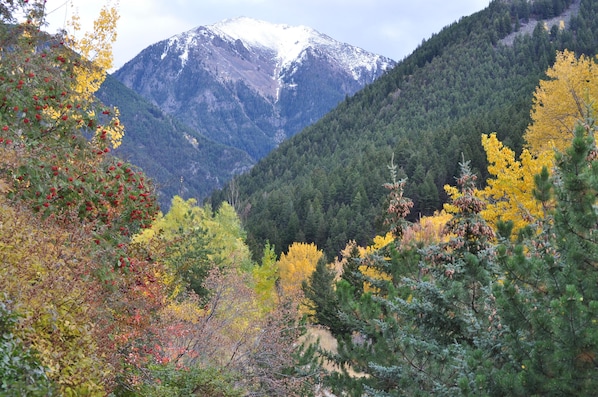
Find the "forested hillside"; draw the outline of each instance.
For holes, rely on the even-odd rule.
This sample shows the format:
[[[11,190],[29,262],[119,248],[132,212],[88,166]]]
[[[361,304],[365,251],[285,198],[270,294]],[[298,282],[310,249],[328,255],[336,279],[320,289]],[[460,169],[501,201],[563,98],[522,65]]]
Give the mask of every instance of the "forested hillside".
[[[554,61],[556,50],[568,48],[580,54],[594,54],[598,46],[598,1],[578,1],[492,1],[488,8],[452,24],[420,45],[416,51],[385,76],[347,100],[317,123],[283,144],[246,174],[236,179],[232,185],[237,209],[245,221],[252,250],[256,253],[267,239],[280,252],[294,241],[314,242],[332,259],[350,238],[363,245],[380,231],[387,166],[393,156],[401,177],[408,177],[405,194],[415,202],[410,219],[433,213],[447,199],[442,186],[454,183],[462,157],[471,162],[472,171],[485,180],[487,163],[480,139],[481,134],[495,132],[500,139],[519,153],[523,145],[522,136],[529,123],[533,92],[548,66]],[[212,196],[214,205],[231,196],[229,188]],[[537,24],[531,34],[524,34],[524,26],[538,19],[547,20]],[[507,42],[501,40],[521,28],[523,32]]]
[[[126,133],[116,108],[99,103],[95,95],[112,63],[111,46],[116,36],[117,8],[103,6],[91,32],[72,31],[50,36],[41,31],[46,17],[45,1],[0,1],[0,228],[0,396],[184,396],[307,395],[313,391],[319,368],[300,361],[303,356],[297,343],[305,329],[298,314],[300,282],[279,274],[280,267],[272,249],[265,247],[262,261],[252,261],[245,240],[245,233],[233,208],[225,204],[216,211],[174,196],[169,213],[159,212],[155,184],[137,167],[113,155]],[[161,116],[140,112],[137,119],[129,120],[143,128]],[[295,296],[277,294],[276,282],[294,285]],[[318,253],[314,245],[306,249]],[[290,256],[291,265],[298,259]]]
[[[443,212],[411,224],[406,218],[414,204],[405,194],[406,181],[397,179],[396,167],[390,167],[386,213],[387,235],[378,237],[369,248],[348,243],[340,258],[329,264],[320,262],[303,286],[311,319],[333,335],[335,343],[319,344],[319,353],[328,372],[323,382],[336,395],[355,396],[541,396],[593,396],[598,385],[596,371],[598,295],[595,266],[598,255],[596,198],[598,156],[596,123],[598,88],[597,57],[576,56],[571,51],[558,52],[556,60],[534,92],[532,121],[524,136],[525,148],[518,157],[493,134],[481,136],[489,161],[487,187],[480,191],[478,178],[473,174],[468,161],[462,161],[456,185],[447,189],[451,197]]]
[[[300,180],[268,159],[271,175],[256,173],[238,181],[225,194],[233,205],[224,202],[217,208],[175,196],[168,212],[159,211],[153,182],[142,171],[114,155],[126,132],[115,107],[103,105],[95,96],[111,64],[111,45],[116,36],[117,8],[106,6],[99,13],[93,32],[49,35],[40,30],[45,18],[45,1],[0,2],[0,396],[593,396],[598,387],[598,56],[582,54],[592,50],[589,20],[581,15],[595,15],[598,1],[581,1],[578,16],[567,22],[574,30],[536,28],[533,36],[515,39],[513,47],[502,47],[497,36],[487,54],[523,53],[544,42],[547,66],[528,94],[511,87],[512,104],[495,83],[496,99],[479,95],[482,104],[496,102],[496,113],[466,101],[455,103],[454,114],[430,105],[424,115],[442,115],[456,124],[434,124],[423,116],[412,122],[429,128],[411,131],[420,141],[388,135],[384,149],[348,150],[349,143],[334,140],[326,123],[341,119],[343,109],[366,111],[343,116],[348,120],[392,120],[393,129],[401,131],[402,96],[415,95],[410,84],[426,81],[421,71],[444,58],[444,47],[425,46],[419,57],[398,67],[406,74],[398,87],[375,86],[347,101],[326,120],[295,140],[313,151],[338,155],[322,144],[336,142],[346,155],[330,172],[304,162],[314,201],[296,202],[307,206],[308,215],[318,208],[315,203],[334,208],[337,197],[345,197],[351,205],[340,205],[347,215],[336,224],[345,239],[349,220],[365,219],[382,230],[367,245],[345,240],[337,257],[329,258],[315,244],[295,241],[279,256],[270,242],[261,246],[257,260],[247,244],[249,237],[233,205],[244,210],[251,222],[252,204],[242,203],[243,184],[260,175],[270,178],[278,171],[289,180]],[[407,192],[422,188],[405,177],[408,164],[398,156],[435,146],[433,131],[462,132],[446,141],[464,146],[456,148],[457,178],[444,188],[443,210],[431,216],[412,216],[418,208]],[[459,22],[429,41],[460,32],[463,44],[473,32],[499,14],[506,34],[510,12],[539,14],[549,2],[493,2],[490,9]],[[272,231],[276,223],[265,216],[294,211],[295,204],[282,194],[301,193],[278,184],[259,194],[269,207],[262,220]],[[380,175],[381,194],[373,207],[364,185],[353,196],[350,186],[364,179],[358,166],[372,164],[368,177]],[[363,101],[369,95],[385,104],[374,118]],[[364,142],[378,132],[374,127],[361,141],[356,130],[344,125],[354,142]],[[299,237],[305,237],[296,213],[287,227]],[[331,180],[345,164],[348,178],[332,186]],[[493,70],[499,82],[512,81],[496,65]],[[498,133],[483,131],[474,139],[472,130],[495,126]],[[441,90],[434,101],[458,96]],[[524,132],[510,133],[519,116]],[[316,160],[316,156],[295,152],[297,159]],[[564,10],[552,3],[545,16]],[[550,53],[557,44],[578,46]],[[533,79],[520,68],[520,82]],[[306,141],[318,136],[318,146]]]
[[[107,105],[116,106],[126,129],[122,143],[116,150],[117,155],[140,167],[156,181],[159,195],[159,200],[162,208],[169,208],[171,198],[176,195],[187,197],[205,197],[236,175],[249,170],[254,162],[246,152],[210,140],[148,102],[109,74],[97,93],[97,97]]]

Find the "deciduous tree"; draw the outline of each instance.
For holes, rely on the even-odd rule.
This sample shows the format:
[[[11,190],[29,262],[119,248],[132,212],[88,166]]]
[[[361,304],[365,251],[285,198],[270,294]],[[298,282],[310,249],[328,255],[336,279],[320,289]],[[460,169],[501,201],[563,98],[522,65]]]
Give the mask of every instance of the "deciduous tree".
[[[283,296],[291,297],[301,293],[301,288],[302,282],[308,279],[315,269],[318,262],[323,254],[314,244],[300,243],[294,243],[289,248],[287,253],[282,253],[278,262],[281,288]]]

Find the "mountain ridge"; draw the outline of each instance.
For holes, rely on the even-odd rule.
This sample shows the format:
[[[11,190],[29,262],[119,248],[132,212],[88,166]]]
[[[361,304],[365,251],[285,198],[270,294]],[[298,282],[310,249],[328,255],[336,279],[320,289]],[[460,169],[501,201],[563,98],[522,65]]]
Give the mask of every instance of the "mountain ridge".
[[[481,135],[496,132],[499,139],[517,153],[522,150],[524,133],[529,123],[533,93],[559,50],[567,48],[579,54],[594,55],[598,49],[598,0],[581,0],[578,14],[572,16],[563,29],[546,29],[538,23],[531,34],[517,36],[510,46],[500,42],[525,22],[524,16],[544,21],[562,15],[579,1],[568,0],[556,2],[514,0],[509,2],[494,1],[485,9],[451,24],[427,40],[389,72],[340,104],[321,119],[284,143],[234,182],[239,196],[237,208],[244,217],[252,252],[258,257],[266,241],[275,246],[279,254],[294,242],[314,243],[332,259],[351,239],[364,246],[377,234],[384,233],[384,202],[387,193],[382,186],[389,180],[388,165],[393,157],[399,179],[406,178],[405,195],[415,202],[409,219],[414,220],[440,209],[447,198],[443,186],[454,183],[460,161],[467,160],[481,182],[488,177],[486,156],[481,144]],[[226,198],[228,187],[222,192],[215,192],[210,199],[214,207]]]
[[[275,24],[243,17],[227,20],[208,26],[200,26],[149,46],[113,74],[120,81],[166,112],[213,140],[246,151],[257,161],[284,140],[318,119],[343,100],[373,81],[396,64],[392,60],[334,40],[310,28]]]

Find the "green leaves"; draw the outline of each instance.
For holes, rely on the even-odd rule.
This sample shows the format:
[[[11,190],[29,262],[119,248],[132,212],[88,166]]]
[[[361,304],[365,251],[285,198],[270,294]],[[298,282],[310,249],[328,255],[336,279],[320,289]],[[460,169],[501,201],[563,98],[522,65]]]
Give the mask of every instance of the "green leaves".
[[[57,395],[55,386],[48,376],[48,369],[43,366],[34,351],[26,347],[20,339],[13,334],[13,330],[17,325],[19,317],[9,309],[4,296],[0,302],[0,394],[6,394],[32,397],[37,396],[43,397],[48,396]]]

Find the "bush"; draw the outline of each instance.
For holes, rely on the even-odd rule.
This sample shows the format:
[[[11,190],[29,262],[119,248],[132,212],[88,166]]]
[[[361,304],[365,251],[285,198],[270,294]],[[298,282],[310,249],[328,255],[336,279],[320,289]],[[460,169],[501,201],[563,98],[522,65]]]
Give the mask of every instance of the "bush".
[[[34,351],[23,345],[22,341],[12,333],[18,321],[18,315],[12,312],[7,306],[6,302],[0,302],[0,395],[23,396],[49,396],[56,395],[54,385],[48,377],[45,369],[41,364]]]

